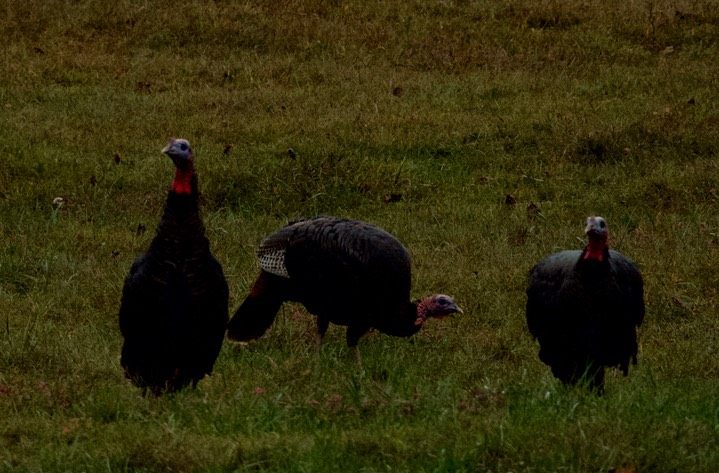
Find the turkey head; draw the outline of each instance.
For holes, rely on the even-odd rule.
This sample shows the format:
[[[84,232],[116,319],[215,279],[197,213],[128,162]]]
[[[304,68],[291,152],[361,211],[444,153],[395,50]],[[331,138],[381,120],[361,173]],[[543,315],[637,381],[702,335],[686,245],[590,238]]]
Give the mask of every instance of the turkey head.
[[[420,301],[417,306],[417,318],[414,325],[422,325],[427,319],[432,317],[441,318],[452,316],[456,313],[463,313],[463,310],[455,303],[454,299],[449,296],[442,294],[438,294],[429,296]]]

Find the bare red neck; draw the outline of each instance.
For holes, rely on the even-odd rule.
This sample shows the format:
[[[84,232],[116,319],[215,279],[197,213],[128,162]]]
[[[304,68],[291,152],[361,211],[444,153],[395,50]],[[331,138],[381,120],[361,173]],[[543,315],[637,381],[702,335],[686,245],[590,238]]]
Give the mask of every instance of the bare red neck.
[[[414,323],[415,326],[421,326],[428,319],[429,315],[428,316],[429,309],[427,306],[427,302],[423,299],[417,303],[416,310],[417,317]]]
[[[171,191],[180,194],[192,194],[192,179],[194,175],[194,169],[192,165],[189,165],[185,167],[178,167],[176,170],[176,174],[173,182],[171,186]]]
[[[604,254],[606,247],[606,238],[597,238],[590,235],[589,238],[588,244],[585,250],[583,258],[585,260],[594,260],[600,262],[604,261]]]

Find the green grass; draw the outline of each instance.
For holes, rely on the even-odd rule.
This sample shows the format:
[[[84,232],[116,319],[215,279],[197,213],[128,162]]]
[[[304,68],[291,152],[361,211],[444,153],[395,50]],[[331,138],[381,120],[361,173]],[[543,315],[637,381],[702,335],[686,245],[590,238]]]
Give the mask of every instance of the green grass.
[[[712,472],[719,469],[719,376],[717,316],[719,277],[719,90],[719,6],[716,1],[358,1],[75,2],[0,2],[0,419],[0,471],[523,471]],[[411,340],[373,334],[359,342],[365,370],[360,374],[339,327],[331,327],[320,354],[314,351],[314,321],[301,306],[285,305],[269,333],[244,348],[226,342],[212,375],[194,389],[158,399],[144,397],[124,379],[119,360],[121,341],[116,318],[122,282],[134,258],[150,244],[174,170],[160,150],[171,135],[189,138],[196,153],[208,235],[227,276],[234,312],[257,274],[254,249],[262,237],[295,217],[325,214],[369,220],[396,234],[413,257],[413,297],[439,291],[454,295],[466,314],[428,325]],[[626,377],[610,373],[603,398],[560,386],[541,362],[524,322],[526,271],[552,251],[581,247],[582,222],[591,213],[608,219],[613,247],[639,262],[645,277],[647,316],[640,333],[639,365]]]

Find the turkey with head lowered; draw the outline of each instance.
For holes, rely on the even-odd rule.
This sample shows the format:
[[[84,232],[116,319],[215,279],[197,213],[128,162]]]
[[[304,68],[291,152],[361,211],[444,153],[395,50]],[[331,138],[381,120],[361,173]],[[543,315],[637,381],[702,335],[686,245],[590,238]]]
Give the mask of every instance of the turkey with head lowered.
[[[317,344],[320,345],[330,323],[347,327],[345,340],[360,362],[357,345],[360,338],[371,329],[393,336],[408,337],[418,332],[429,318],[449,316],[462,311],[451,297],[441,294],[429,296],[417,302],[410,302],[411,270],[409,253],[396,237],[378,227],[362,221],[322,216],[290,223],[264,239],[257,250],[260,272],[248,295],[236,312],[228,325],[228,338],[237,341],[247,341],[261,337],[273,322],[280,307],[286,301],[301,302],[309,312],[317,316]]]

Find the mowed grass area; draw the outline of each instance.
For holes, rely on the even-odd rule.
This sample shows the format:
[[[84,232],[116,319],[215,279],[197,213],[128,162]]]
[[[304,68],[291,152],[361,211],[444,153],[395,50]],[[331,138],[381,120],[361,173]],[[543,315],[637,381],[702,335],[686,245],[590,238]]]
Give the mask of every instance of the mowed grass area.
[[[719,293],[719,81],[719,6],[716,1],[278,1],[9,1],[0,2],[0,407],[0,471],[523,471],[710,472],[719,470]],[[209,239],[229,281],[233,313],[257,274],[253,251],[263,236],[297,217],[324,214],[363,219],[384,227],[404,241],[413,258],[413,297],[441,291],[455,296],[466,313],[452,320],[432,321],[411,340],[371,334],[359,342],[365,369],[360,372],[339,328],[332,326],[320,353],[314,350],[314,321],[301,306],[287,304],[266,336],[245,347],[226,343],[210,378],[174,396],[147,398],[125,380],[119,363],[121,340],[116,318],[123,280],[132,262],[152,238],[174,170],[160,150],[170,135],[189,138],[195,151]],[[647,315],[640,332],[639,364],[627,378],[612,372],[603,398],[560,386],[541,362],[524,322],[526,272],[551,251],[582,247],[583,221],[591,213],[607,218],[613,247],[640,263],[645,279]]]

